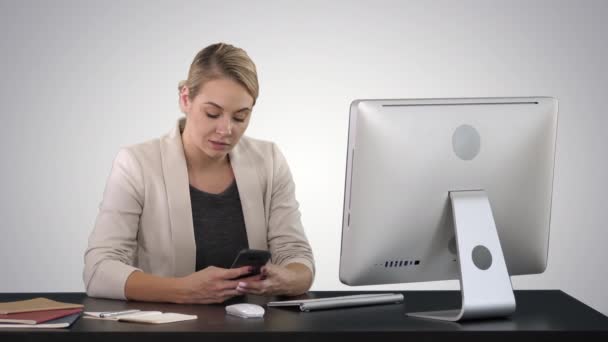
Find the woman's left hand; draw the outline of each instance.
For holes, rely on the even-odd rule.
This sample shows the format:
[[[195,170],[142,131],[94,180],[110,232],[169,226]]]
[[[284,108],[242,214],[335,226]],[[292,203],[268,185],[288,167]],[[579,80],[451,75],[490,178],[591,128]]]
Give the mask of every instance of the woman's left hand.
[[[297,263],[289,264],[286,266],[275,265],[270,263],[262,267],[260,275],[244,279],[239,282],[237,287],[237,291],[249,294],[270,296],[277,295],[285,295],[292,296],[299,295],[306,292],[310,288],[312,280],[312,274],[309,269],[305,265]]]

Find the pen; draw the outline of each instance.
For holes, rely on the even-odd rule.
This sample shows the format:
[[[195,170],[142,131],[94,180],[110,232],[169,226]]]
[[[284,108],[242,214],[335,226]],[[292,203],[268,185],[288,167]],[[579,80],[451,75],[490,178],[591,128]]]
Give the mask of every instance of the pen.
[[[133,309],[135,310],[130,310],[111,312],[104,312],[99,314],[99,317],[102,318],[112,317],[122,315],[138,312],[141,310]]]

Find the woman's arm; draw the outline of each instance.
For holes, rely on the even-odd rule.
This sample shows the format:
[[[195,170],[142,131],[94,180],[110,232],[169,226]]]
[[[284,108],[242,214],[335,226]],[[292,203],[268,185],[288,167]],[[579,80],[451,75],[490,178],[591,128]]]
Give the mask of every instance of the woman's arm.
[[[138,271],[133,272],[128,278],[126,282],[124,291],[127,299],[132,300],[159,302],[182,303],[221,303],[228,299],[241,294],[237,289],[238,280],[231,280],[251,272],[250,267],[246,266],[241,268],[231,269],[225,269],[214,267],[208,267],[198,272],[193,273],[187,276],[175,278],[169,277],[162,277]]]
[[[272,150],[273,169],[269,189],[271,196],[269,203],[268,235],[268,244],[272,257],[272,262],[263,267],[263,274],[266,279],[245,279],[239,282],[237,290],[243,293],[249,293],[263,295],[298,295],[304,293],[310,289],[314,278],[314,260],[312,250],[302,226],[299,205],[295,197],[295,187],[290,170],[284,157],[277,147],[273,143]]]
[[[308,266],[300,263],[292,263],[285,266],[282,266],[269,264],[263,267],[262,272],[262,279],[247,279],[241,280],[238,284],[237,290],[241,293],[248,293],[258,295],[279,295],[296,296],[304,293],[308,291],[312,284],[313,276]]]
[[[85,252],[83,277],[87,294],[96,297],[119,299],[125,299],[124,291],[125,283],[130,274],[137,270],[133,262],[137,248],[137,237],[143,205],[144,193],[144,185],[142,168],[138,161],[128,149],[121,149],[117,155],[108,178],[93,230],[90,235],[88,246]]]
[[[124,290],[126,299],[140,301],[167,302],[176,303],[180,302],[180,297],[179,293],[181,292],[178,278],[162,277],[138,271],[134,271],[127,279]]]
[[[308,291],[312,285],[313,279],[313,275],[310,269],[306,265],[299,263],[292,263],[285,266],[290,271],[294,272],[295,278],[292,283],[291,293],[286,293],[286,295],[290,295],[294,296],[302,294]],[[265,269],[265,274],[269,274],[269,270]]]
[[[289,167],[285,158],[277,146],[273,144],[272,147],[273,161],[273,165],[270,206],[268,224],[268,241],[269,249],[272,254],[272,264],[286,266],[297,263],[308,268],[313,279],[315,270],[313,253],[301,221],[301,215],[295,193],[295,184]]]

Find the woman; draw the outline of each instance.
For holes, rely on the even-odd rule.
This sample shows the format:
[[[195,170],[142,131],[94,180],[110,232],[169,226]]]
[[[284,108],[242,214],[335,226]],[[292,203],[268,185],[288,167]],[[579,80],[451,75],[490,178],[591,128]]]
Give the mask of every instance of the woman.
[[[284,157],[273,143],[243,137],[252,115],[252,110],[258,96],[258,83],[255,65],[243,50],[227,44],[219,43],[207,47],[198,53],[191,65],[187,79],[179,85],[179,105],[185,115],[170,133],[160,138],[122,149],[115,159],[85,256],[84,278],[87,294],[95,297],[180,303],[218,303],[242,294],[273,295],[296,295],[306,292],[311,286],[314,274],[313,255],[302,226],[291,173]],[[251,271],[248,267],[228,269],[238,251],[246,248],[270,250],[272,261],[262,268],[262,274],[235,280]]]

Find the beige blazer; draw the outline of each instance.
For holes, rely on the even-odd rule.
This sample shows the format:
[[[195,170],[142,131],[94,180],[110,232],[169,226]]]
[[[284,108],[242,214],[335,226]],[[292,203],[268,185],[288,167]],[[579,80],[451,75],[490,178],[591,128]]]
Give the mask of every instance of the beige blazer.
[[[182,118],[170,133],[160,138],[121,149],[114,161],[84,257],[83,278],[88,296],[121,299],[125,299],[125,281],[133,271],[139,270],[161,276],[176,277],[188,275],[195,271],[196,253],[187,167],[181,137],[186,118]],[[249,248],[269,250],[272,255],[272,262],[281,265],[298,262],[308,266],[314,274],[314,258],[300,219],[299,205],[295,198],[295,188],[291,173],[285,159],[275,144],[246,137],[242,138],[229,154],[241,201],[248,240]]]

